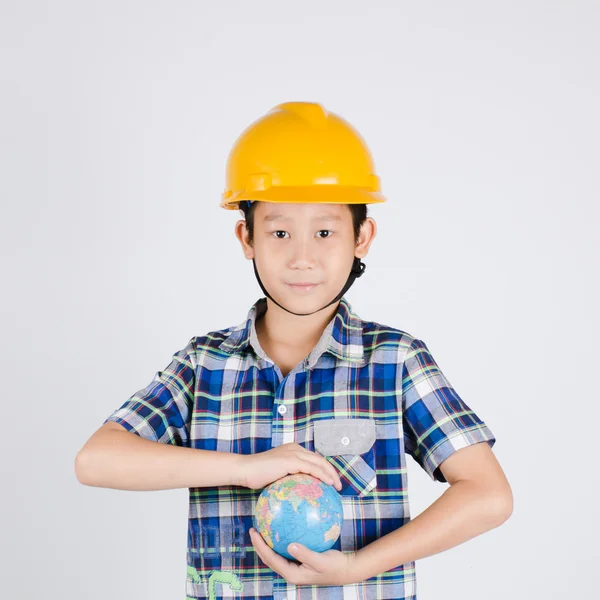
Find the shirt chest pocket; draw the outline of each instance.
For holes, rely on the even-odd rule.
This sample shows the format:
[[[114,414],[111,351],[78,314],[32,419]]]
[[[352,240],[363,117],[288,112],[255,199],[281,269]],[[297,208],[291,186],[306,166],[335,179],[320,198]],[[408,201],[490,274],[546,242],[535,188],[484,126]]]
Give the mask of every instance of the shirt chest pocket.
[[[376,424],[374,419],[362,418],[334,418],[314,421],[314,446],[316,451],[328,459],[339,473],[342,484],[342,488],[339,493],[344,496],[363,496],[375,488],[377,484],[375,456]]]

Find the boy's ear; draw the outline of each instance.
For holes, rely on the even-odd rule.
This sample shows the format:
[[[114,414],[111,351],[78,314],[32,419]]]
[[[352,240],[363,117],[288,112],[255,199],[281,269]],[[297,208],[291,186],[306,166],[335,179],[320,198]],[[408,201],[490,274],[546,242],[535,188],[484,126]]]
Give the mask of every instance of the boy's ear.
[[[239,220],[235,225],[235,234],[240,242],[243,251],[246,258],[250,259],[254,258],[254,250],[253,246],[249,242],[249,236],[248,232],[246,228],[246,220]]]
[[[367,217],[361,226],[359,234],[359,239],[356,245],[355,252],[355,256],[358,258],[362,258],[366,256],[371,244],[376,236],[377,232],[377,225],[375,221],[372,217]]]

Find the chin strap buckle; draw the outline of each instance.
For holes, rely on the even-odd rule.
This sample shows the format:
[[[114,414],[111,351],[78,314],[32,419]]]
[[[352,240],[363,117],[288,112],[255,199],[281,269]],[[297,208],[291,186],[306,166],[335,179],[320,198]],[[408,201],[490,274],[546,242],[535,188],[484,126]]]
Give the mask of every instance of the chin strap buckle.
[[[366,264],[362,263],[360,259],[361,258],[355,258],[354,263],[352,269],[352,273],[354,273],[356,278],[360,277],[364,272],[366,269]]]

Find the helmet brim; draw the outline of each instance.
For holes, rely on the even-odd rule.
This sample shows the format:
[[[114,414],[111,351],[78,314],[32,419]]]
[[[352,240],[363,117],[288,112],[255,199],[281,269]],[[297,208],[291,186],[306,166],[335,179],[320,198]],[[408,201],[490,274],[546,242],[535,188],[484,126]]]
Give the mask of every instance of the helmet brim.
[[[222,199],[220,206],[229,210],[237,210],[240,202],[245,200],[275,203],[354,204],[366,204],[383,203],[388,200],[382,193],[355,186],[346,186],[321,184],[309,186],[274,186],[265,190],[241,191]]]

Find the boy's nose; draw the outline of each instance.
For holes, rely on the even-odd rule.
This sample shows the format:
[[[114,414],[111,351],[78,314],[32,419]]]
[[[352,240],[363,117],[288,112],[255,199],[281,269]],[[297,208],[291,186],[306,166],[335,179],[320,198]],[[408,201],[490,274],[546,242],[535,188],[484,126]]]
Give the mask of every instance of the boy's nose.
[[[303,241],[299,241],[289,250],[291,251],[290,264],[291,268],[299,269],[312,268],[315,266],[317,259],[317,251],[310,242]]]

